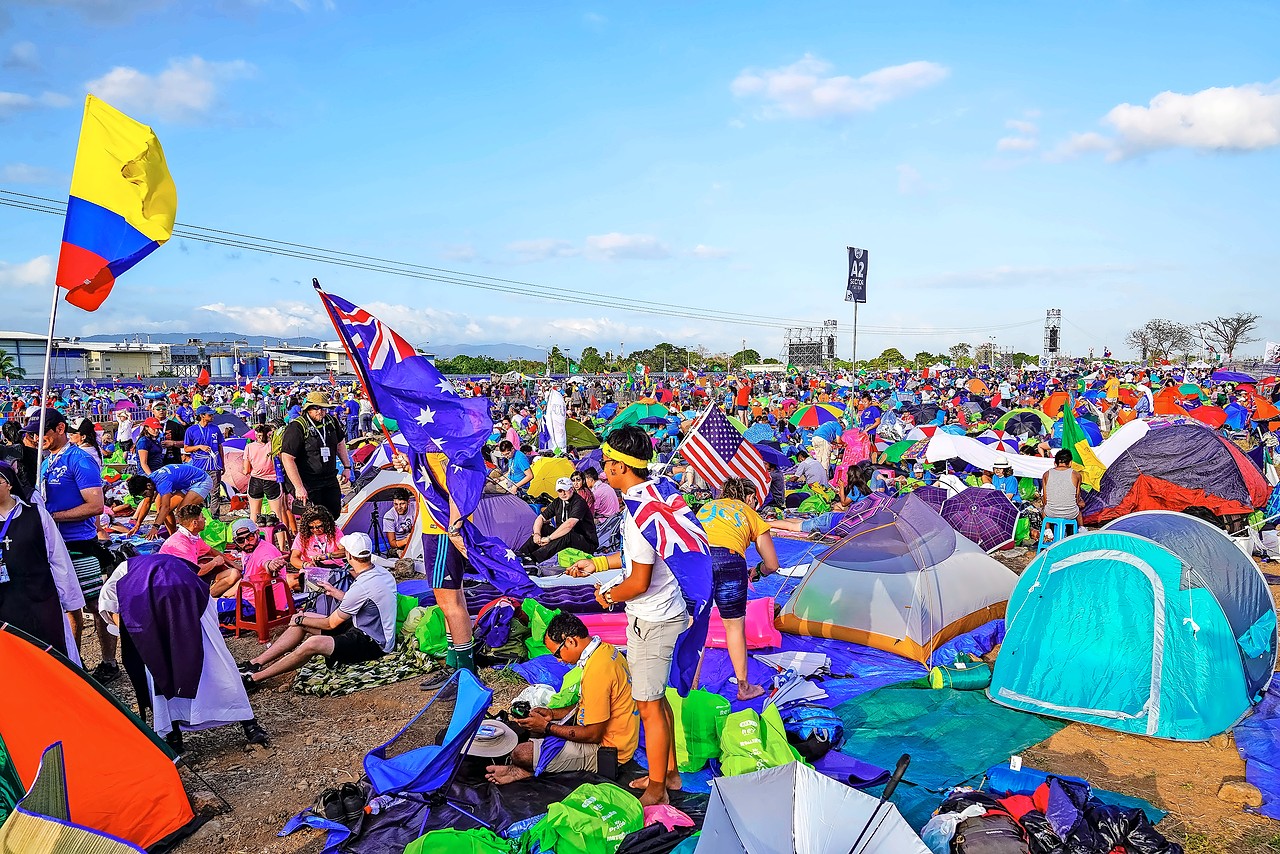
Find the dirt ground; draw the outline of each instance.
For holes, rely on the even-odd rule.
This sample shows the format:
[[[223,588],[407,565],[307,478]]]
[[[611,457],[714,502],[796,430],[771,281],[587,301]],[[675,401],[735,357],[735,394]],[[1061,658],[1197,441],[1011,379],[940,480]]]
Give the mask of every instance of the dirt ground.
[[[258,718],[273,739],[269,749],[247,747],[237,726],[186,735],[191,768],[182,772],[199,808],[219,813],[177,849],[184,854],[236,854],[320,852],[321,834],[306,829],[284,839],[275,836],[288,818],[310,805],[323,789],[360,777],[363,753],[390,738],[429,698],[416,679],[330,699],[295,695],[285,679],[252,695]],[[1225,780],[1243,780],[1244,765],[1229,734],[1207,743],[1176,743],[1123,734],[1074,723],[1022,755],[1027,766],[1085,778],[1098,787],[1144,798],[1169,813],[1158,829],[1185,846],[1188,854],[1280,854],[1280,823],[1242,811],[1219,800],[1216,793]],[[489,670],[483,677],[495,690],[495,707],[504,709],[524,684],[518,677]],[[256,655],[259,645],[253,636],[226,641],[237,661]],[[1034,555],[1030,553],[1003,554],[1001,560],[1020,572]],[[109,687],[129,704],[134,698],[124,677]],[[88,642],[85,664],[95,665],[96,644]],[[438,714],[441,727],[449,715],[447,706]]]

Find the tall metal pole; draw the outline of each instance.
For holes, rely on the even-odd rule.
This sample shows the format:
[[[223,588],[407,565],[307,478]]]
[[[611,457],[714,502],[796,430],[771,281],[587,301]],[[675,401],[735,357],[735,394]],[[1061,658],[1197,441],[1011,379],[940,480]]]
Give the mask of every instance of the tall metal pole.
[[[854,304],[854,314],[853,337],[853,367],[856,376],[857,348],[857,334],[858,312],[858,303],[855,299]]]
[[[52,297],[50,315],[46,345],[46,353],[39,406],[39,434],[37,438],[36,475],[38,487],[43,495],[44,491],[44,484],[43,479],[40,475],[41,462],[43,455],[43,439],[46,429],[47,402],[49,391],[55,323],[58,300],[60,290],[56,282],[52,287]]]

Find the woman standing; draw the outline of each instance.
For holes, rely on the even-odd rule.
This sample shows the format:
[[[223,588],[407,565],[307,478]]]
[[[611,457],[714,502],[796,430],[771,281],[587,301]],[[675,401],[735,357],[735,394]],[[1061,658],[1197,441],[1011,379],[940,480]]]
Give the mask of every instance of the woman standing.
[[[250,499],[259,509],[261,500],[265,497],[276,520],[285,520],[281,502],[282,491],[280,483],[277,479],[275,459],[271,452],[271,446],[275,425],[269,422],[259,427],[254,433],[254,440],[247,444],[242,460],[242,473],[249,475],[247,493]]]
[[[71,442],[79,446],[93,457],[101,469],[103,462],[103,454],[94,422],[87,418],[83,418],[74,429],[68,432],[68,437]]]
[[[70,555],[50,515],[39,505],[31,502],[21,486],[15,467],[4,461],[0,466],[0,623],[9,623],[79,663],[78,653],[66,614],[85,607],[85,598],[77,581]]]
[[[697,514],[711,546],[714,597],[726,632],[726,644],[735,674],[740,702],[763,696],[764,688],[749,682],[747,674],[745,624],[748,583],[752,578],[775,573],[778,569],[777,555],[770,535],[770,525],[756,512],[759,502],[756,487],[745,478],[728,478],[723,485],[721,497],[702,505]],[[754,570],[748,570],[744,553],[753,542],[763,560]]]

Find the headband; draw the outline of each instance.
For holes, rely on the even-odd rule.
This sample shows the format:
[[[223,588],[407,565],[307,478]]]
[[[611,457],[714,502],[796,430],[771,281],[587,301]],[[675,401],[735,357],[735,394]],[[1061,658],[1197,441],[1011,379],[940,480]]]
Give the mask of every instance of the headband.
[[[605,442],[601,446],[601,450],[604,457],[622,462],[634,469],[648,469],[650,462],[628,454],[618,451]]]

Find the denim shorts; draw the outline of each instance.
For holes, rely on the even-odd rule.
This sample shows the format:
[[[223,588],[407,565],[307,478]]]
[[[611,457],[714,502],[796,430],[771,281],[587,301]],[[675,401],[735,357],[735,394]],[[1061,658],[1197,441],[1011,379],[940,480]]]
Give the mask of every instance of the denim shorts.
[[[746,609],[749,573],[744,557],[730,549],[712,545],[711,550],[713,573],[713,590],[714,600],[722,619],[733,619],[745,617]]]
[[[214,488],[214,480],[212,474],[207,473],[204,479],[193,484],[188,488],[187,492],[194,492],[202,497],[202,499],[208,499]]]

